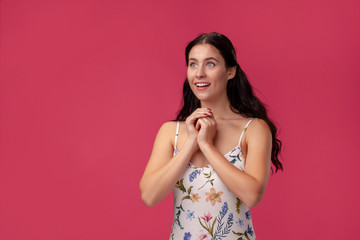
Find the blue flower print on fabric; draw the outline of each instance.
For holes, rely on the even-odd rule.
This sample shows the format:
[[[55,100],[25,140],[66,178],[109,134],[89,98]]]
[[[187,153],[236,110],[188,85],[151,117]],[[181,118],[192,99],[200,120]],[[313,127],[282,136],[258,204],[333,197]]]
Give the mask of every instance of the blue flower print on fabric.
[[[223,218],[226,214],[228,210],[228,206],[227,202],[225,202],[220,213],[221,218]]]
[[[193,236],[189,233],[191,232],[185,232],[184,234],[184,238],[182,239],[187,240],[191,240],[191,236]]]
[[[189,176],[189,181],[191,182],[202,172],[199,170],[194,170]]]
[[[246,219],[250,220],[251,218],[251,214],[250,210],[245,213],[246,217]]]
[[[195,218],[194,213],[194,211],[187,210],[185,214],[187,219],[191,220],[190,221]]]
[[[254,235],[254,230],[253,232],[252,226],[251,228],[249,224],[248,226],[247,233],[252,236]]]
[[[235,222],[241,227],[243,226],[243,220],[239,219],[239,220]]]

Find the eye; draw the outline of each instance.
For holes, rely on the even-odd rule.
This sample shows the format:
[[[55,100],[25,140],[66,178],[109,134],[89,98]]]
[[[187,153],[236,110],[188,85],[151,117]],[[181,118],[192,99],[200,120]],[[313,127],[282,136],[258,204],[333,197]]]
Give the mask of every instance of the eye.
[[[216,65],[212,62],[208,62],[207,65],[210,67],[214,67]]]
[[[192,68],[197,66],[196,63],[192,62],[188,64],[190,65],[188,66],[192,67]]]

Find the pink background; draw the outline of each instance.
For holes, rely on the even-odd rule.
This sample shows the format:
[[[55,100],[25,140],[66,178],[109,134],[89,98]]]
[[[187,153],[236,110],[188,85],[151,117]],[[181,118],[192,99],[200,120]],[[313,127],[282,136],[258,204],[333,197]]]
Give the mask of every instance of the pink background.
[[[141,202],[138,184],[150,154],[155,136],[162,123],[174,118],[180,104],[182,87],[185,74],[184,48],[188,42],[202,32],[217,31],[225,34],[232,40],[238,52],[238,59],[260,98],[269,105],[269,115],[276,120],[284,146],[282,156],[285,172],[271,176],[265,196],[260,204],[252,210],[257,239],[355,239],[358,235],[360,195],[359,159],[360,83],[360,1],[325,0],[267,1],[263,0],[205,1],[96,1],[0,0],[0,174],[0,240],[34,239],[38,240],[77,239],[168,239],[172,220],[172,196],[151,209]]]

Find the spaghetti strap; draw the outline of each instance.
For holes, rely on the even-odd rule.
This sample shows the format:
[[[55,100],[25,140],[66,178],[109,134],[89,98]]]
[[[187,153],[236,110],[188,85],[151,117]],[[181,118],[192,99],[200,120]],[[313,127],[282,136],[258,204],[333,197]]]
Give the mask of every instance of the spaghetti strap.
[[[243,136],[249,125],[254,119],[255,119],[257,118],[253,118],[249,120],[242,132],[240,137],[238,145],[240,149],[241,154],[243,155],[243,152],[241,148],[241,143]]]
[[[179,129],[179,121],[177,121],[176,134],[175,135],[174,150],[173,157],[176,153],[177,154],[178,151],[177,146],[177,141]]]

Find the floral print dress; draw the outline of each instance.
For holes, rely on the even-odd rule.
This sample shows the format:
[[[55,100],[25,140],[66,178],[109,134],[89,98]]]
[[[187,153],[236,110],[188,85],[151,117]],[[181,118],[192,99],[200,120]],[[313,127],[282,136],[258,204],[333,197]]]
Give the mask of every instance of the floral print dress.
[[[251,240],[256,238],[251,218],[250,209],[225,186],[213,169],[211,165],[203,167],[196,167],[191,163],[189,163],[183,175],[176,184],[173,190],[174,202],[174,211],[172,228],[170,240]],[[240,146],[242,138],[250,122],[256,118],[252,118],[246,125],[240,136],[239,144],[233,149],[223,156],[235,166],[243,171],[245,170],[245,158]],[[179,128],[179,122],[177,122],[174,155],[178,152],[176,146]]]

